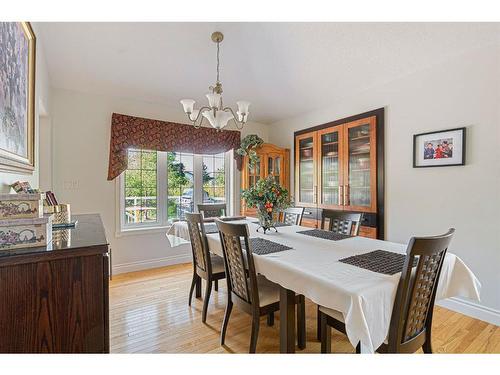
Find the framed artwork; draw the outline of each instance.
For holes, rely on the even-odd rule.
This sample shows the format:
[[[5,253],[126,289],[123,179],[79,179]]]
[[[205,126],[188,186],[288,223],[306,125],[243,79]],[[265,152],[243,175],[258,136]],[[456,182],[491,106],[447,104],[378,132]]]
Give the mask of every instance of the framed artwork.
[[[437,167],[450,166],[465,165],[466,137],[466,127],[452,129],[425,133],[414,135],[413,142],[413,168],[428,167]]]
[[[0,22],[0,170],[21,173],[32,173],[34,169],[35,115],[35,66],[36,38],[29,22]]]

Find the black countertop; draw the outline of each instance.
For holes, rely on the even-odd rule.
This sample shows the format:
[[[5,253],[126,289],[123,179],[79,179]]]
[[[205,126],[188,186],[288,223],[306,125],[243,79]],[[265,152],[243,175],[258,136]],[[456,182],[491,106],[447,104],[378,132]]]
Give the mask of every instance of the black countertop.
[[[7,250],[0,250],[0,259],[13,256],[31,255],[45,253],[60,251],[65,251],[97,246],[108,245],[105,234],[104,227],[99,214],[83,214],[79,215],[72,215],[72,221],[77,221],[76,227],[69,229],[53,229],[53,235],[59,231],[68,231],[65,236],[60,236],[66,239],[53,241],[49,245],[41,247],[22,248]]]

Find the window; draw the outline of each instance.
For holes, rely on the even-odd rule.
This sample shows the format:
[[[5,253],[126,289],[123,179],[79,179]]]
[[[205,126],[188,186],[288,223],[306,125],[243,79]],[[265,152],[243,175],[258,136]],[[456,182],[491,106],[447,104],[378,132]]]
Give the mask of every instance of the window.
[[[229,202],[228,196],[230,190],[228,182],[230,159],[230,155],[224,153],[215,155],[198,155],[186,153],[164,152],[130,149],[128,153],[128,168],[120,178],[120,221],[122,230],[165,226],[174,221],[185,219],[185,212],[196,212],[197,203],[222,203]]]
[[[151,151],[129,150],[128,155],[128,168],[125,173],[124,182],[124,219],[126,224],[149,223],[157,223],[157,153]]]
[[[178,219],[183,220],[185,218],[184,212],[195,212],[194,206],[195,202],[194,189],[194,155],[190,154],[169,152],[167,155],[167,206],[168,204],[167,216],[169,220]]]
[[[226,203],[225,188],[225,162],[224,154],[218,154],[216,155],[203,155],[203,196],[202,198],[204,203]]]

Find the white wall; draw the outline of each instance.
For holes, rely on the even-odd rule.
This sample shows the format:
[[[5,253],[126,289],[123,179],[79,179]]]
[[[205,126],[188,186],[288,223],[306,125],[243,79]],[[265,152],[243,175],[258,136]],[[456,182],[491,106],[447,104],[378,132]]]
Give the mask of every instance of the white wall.
[[[190,249],[186,246],[171,248],[165,236],[165,230],[140,234],[116,236],[116,181],[107,181],[111,118],[113,112],[155,119],[161,119],[176,122],[186,122],[181,106],[169,109],[165,104],[156,104],[112,97],[98,96],[63,90],[54,90],[52,95],[53,105],[53,187],[59,201],[71,204],[72,213],[100,213],[105,226],[107,237],[112,249],[114,272],[124,272],[182,262],[191,261]],[[242,135],[255,132],[267,141],[267,126],[259,124],[251,123],[245,126]],[[239,177],[236,189],[239,191]]]
[[[500,190],[500,46],[494,46],[459,56],[447,62],[365,91],[321,110],[271,124],[269,132],[270,142],[293,150],[293,132],[299,130],[381,107],[386,109],[385,131],[386,181],[386,239],[405,244],[412,235],[425,235],[441,233],[454,226],[457,231],[450,250],[462,258],[483,284],[481,306],[455,301],[452,307],[500,324]],[[467,126],[467,165],[462,167],[412,169],[412,137],[415,133]]]
[[[48,71],[45,60],[45,56],[41,40],[38,38],[36,43],[35,101],[35,171],[31,174],[21,174],[4,172],[0,171],[0,193],[6,193],[10,192],[10,185],[17,181],[28,181],[33,188],[38,188],[39,184],[39,166],[40,157],[39,140],[40,118],[44,116],[44,121],[50,123],[50,118],[48,117],[50,113],[50,87]],[[33,31],[38,35],[37,25],[32,24]]]

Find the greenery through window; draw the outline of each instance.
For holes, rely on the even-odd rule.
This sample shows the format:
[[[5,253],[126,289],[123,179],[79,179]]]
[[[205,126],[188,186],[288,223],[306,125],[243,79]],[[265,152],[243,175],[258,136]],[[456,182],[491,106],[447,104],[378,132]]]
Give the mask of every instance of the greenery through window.
[[[124,227],[150,226],[162,226],[176,220],[184,220],[186,212],[196,212],[196,205],[200,203],[225,203],[228,190],[226,182],[225,154],[209,155],[197,155],[186,153],[164,152],[130,149],[128,153],[128,166],[123,179],[123,202],[121,212]]]
[[[226,199],[225,196],[225,177],[224,154],[219,154],[215,155],[203,155],[203,203],[224,203]]]
[[[149,223],[157,221],[157,153],[152,151],[129,150],[128,155],[128,168],[125,173],[125,180],[124,184],[125,190],[125,223]]]
[[[184,212],[194,212],[194,155],[190,154],[169,152],[167,155],[167,186],[168,206],[167,213],[168,219],[185,219]]]

